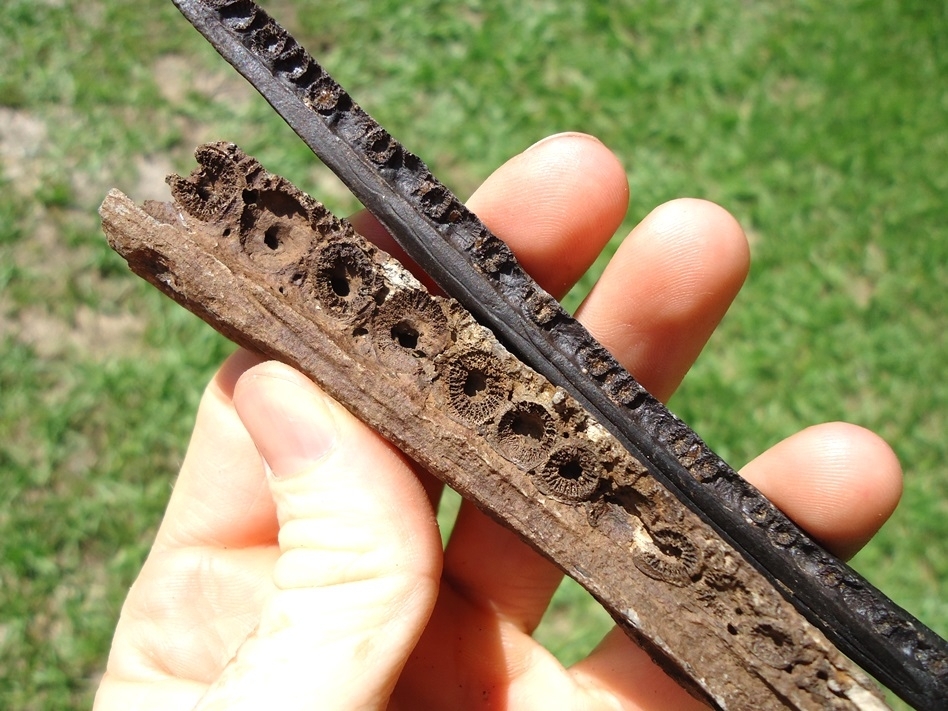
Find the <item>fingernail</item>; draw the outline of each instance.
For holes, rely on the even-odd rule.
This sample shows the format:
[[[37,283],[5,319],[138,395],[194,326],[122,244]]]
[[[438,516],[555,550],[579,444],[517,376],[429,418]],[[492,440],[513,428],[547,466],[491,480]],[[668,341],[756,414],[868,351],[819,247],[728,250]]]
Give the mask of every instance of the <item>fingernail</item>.
[[[331,450],[335,443],[337,433],[335,417],[324,395],[308,382],[302,382],[266,375],[255,375],[242,384],[241,396],[237,402],[240,417],[255,443],[259,452],[272,475],[279,478],[289,477],[304,472]]]
[[[524,152],[532,150],[544,144],[565,138],[580,138],[590,140],[597,143],[602,143],[596,137],[586,133],[569,131],[570,132],[562,132],[548,136],[538,141],[527,148]]]

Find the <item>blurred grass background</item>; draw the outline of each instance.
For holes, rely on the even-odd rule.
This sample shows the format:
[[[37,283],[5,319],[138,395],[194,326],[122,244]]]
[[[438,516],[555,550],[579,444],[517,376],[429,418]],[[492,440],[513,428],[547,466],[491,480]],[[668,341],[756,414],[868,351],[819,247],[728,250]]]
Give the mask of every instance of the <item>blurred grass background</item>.
[[[844,0],[840,3],[620,0],[586,2],[277,0],[264,3],[366,107],[459,194],[469,194],[500,162],[551,132],[580,129],[599,136],[626,165],[633,194],[625,231],[662,201],[685,195],[714,199],[736,214],[751,238],[754,264],[745,290],[671,405],[736,466],[785,436],[812,423],[842,418],[877,430],[895,447],[906,471],[906,492],[899,511],[854,563],[860,571],[942,635],[948,635],[948,393],[945,333],[948,319],[948,4],[926,0]],[[109,187],[117,186],[137,200],[165,197],[164,174],[190,171],[192,147],[206,140],[231,139],[344,215],[357,205],[242,79],[163,0],[6,0],[0,19],[0,469],[0,707],[21,709],[88,708],[125,593],[143,560],[174,480],[203,385],[232,346],[131,275],[100,234],[96,209]],[[588,652],[608,622],[574,585],[563,586],[539,634],[564,661]],[[596,277],[592,273],[570,297],[571,308]]]

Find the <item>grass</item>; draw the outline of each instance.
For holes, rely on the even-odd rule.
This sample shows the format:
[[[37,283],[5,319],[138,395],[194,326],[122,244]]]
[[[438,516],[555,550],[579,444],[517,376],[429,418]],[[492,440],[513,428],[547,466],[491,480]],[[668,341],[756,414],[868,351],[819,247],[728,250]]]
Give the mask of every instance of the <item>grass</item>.
[[[847,0],[841,3],[639,2],[379,2],[275,0],[268,4],[361,102],[461,194],[469,192],[500,162],[550,132],[579,129],[596,134],[620,156],[628,171],[633,196],[626,229],[664,200],[688,194],[717,200],[737,216],[751,237],[754,263],[747,287],[671,405],[721,453],[738,466],[782,437],[815,422],[844,418],[877,430],[896,448],[907,474],[903,505],[854,565],[901,604],[948,636],[948,387],[945,334],[948,323],[948,134],[944,129],[948,82],[948,16],[939,3]],[[139,199],[160,194],[160,173],[190,170],[190,151],[203,140],[231,139],[344,213],[356,205],[271,111],[194,33],[168,2],[10,0],[0,18],[0,354],[0,467],[5,481],[0,508],[0,706],[23,709],[88,708],[125,592],[148,549],[185,447],[200,390],[231,346],[128,274],[99,233],[95,208],[113,184]],[[566,661],[583,656],[608,624],[577,587],[565,585],[539,634]],[[569,298],[574,307],[593,273]]]

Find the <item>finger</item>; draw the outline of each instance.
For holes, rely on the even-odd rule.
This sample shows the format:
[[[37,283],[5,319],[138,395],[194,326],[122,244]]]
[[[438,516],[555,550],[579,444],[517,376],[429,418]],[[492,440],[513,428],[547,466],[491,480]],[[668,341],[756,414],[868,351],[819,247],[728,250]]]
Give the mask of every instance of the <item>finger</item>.
[[[433,608],[440,572],[440,536],[427,497],[403,456],[291,368],[270,361],[247,372],[237,383],[235,405],[270,471],[268,480],[280,523],[280,557],[272,574],[277,591],[264,607],[256,634],[245,642],[197,708],[310,708],[318,698],[320,708],[384,708],[399,673]]]
[[[808,428],[775,445],[745,466],[740,473],[769,497],[774,504],[817,540],[837,555],[847,558],[855,554],[876,532],[895,509],[902,492],[902,472],[896,455],[880,437],[861,427],[844,423],[830,423]]]
[[[444,571],[444,584],[469,603],[491,610],[513,627],[528,635],[532,634],[540,622],[563,575],[559,569],[527,545],[515,534],[492,519],[472,505],[463,502],[445,552]]]
[[[628,184],[625,172],[615,155],[598,140],[585,134],[568,133],[547,137],[500,167],[470,198],[468,205],[487,225],[511,247],[524,269],[546,290],[557,298],[562,298],[594,261],[624,219],[628,204]]]
[[[741,287],[749,268],[749,250],[743,231],[731,215],[716,204],[700,200],[682,199],[667,203],[653,210],[623,242],[577,313],[578,317],[601,343],[657,398],[667,400],[695,360]]]
[[[558,298],[562,297],[589,267],[624,219],[628,201],[628,186],[624,170],[612,152],[596,139],[585,134],[569,133],[549,137],[516,156],[495,171],[471,197],[467,204],[489,228],[509,245],[526,271],[545,289]],[[357,230],[404,262],[404,254],[374,218],[363,212],[351,218]]]
[[[277,528],[275,514],[257,451],[233,407],[233,387],[242,373],[263,360],[260,356],[241,349],[227,359],[205,390],[198,411],[194,431],[155,543],[156,551],[171,547],[197,546],[238,547],[275,541]]]
[[[623,709],[642,711],[665,711],[671,709],[678,711],[695,711],[708,708],[706,704],[694,698],[650,659],[644,650],[637,645],[619,628],[613,628],[590,656],[570,668],[569,673],[579,686],[586,688],[597,688],[609,693],[617,700],[616,706]]]

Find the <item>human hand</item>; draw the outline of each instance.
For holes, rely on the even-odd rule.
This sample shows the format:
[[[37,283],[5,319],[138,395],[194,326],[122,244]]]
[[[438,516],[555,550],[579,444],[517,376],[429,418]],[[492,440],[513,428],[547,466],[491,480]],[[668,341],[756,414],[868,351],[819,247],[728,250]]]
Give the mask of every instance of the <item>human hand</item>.
[[[123,608],[95,708],[456,709],[483,708],[677,709],[701,706],[660,671],[622,632],[614,629],[588,657],[567,670],[530,637],[561,578],[559,571],[508,531],[465,503],[443,554],[434,511],[441,486],[291,368],[240,351],[226,362],[205,393],[187,455],[150,555]],[[657,208],[626,238],[577,316],[656,397],[668,398],[716,326],[746,275],[749,251],[740,228],[723,209],[698,200],[678,200]],[[587,268],[624,217],[628,190],[624,172],[607,148],[587,136],[563,135],[536,145],[498,170],[471,199],[469,206],[514,249],[525,268],[551,293],[561,296]],[[810,428],[771,448],[741,472],[804,528],[838,554],[849,555],[865,542],[892,511],[900,493],[901,473],[893,453],[878,437],[857,427],[837,423]],[[378,226],[363,215],[357,221],[362,232],[383,239]]]

